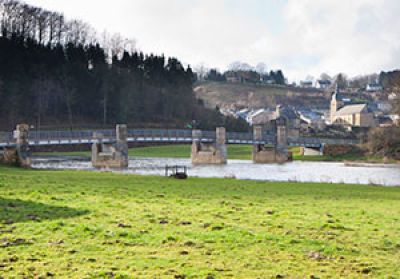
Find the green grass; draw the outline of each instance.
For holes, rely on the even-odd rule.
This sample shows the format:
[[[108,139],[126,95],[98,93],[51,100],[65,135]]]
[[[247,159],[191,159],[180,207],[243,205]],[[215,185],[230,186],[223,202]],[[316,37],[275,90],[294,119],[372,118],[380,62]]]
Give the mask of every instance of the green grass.
[[[278,278],[311,278],[343,277],[356,278],[368,275],[372,278],[400,278],[400,189],[366,186],[300,183],[275,183],[214,179],[201,179],[191,178],[183,182],[167,178],[73,171],[37,171],[0,167],[0,276],[6,278],[119,278]]]
[[[135,148],[129,149],[129,156],[139,157],[180,158],[190,158],[191,145],[168,145],[148,147]],[[377,162],[382,161],[382,158],[370,156],[363,156],[351,154],[338,156],[300,156],[300,148],[294,147],[289,150],[293,152],[293,160],[302,161],[368,161]],[[252,160],[252,145],[228,145],[228,159],[245,160]],[[65,156],[79,156],[90,157],[90,152],[55,152],[53,153],[35,153],[35,155]]]
[[[190,158],[191,149],[191,145],[186,145],[183,144],[179,145],[168,145],[136,148],[129,149],[129,156],[136,157],[144,157],[175,158]],[[228,145],[228,153],[229,159],[251,160],[252,146],[248,145]],[[81,152],[46,152],[36,153],[33,155],[42,156],[40,155],[61,156],[79,156],[90,157],[90,152]]]
[[[165,145],[163,146],[144,147],[140,148],[133,148],[129,150],[129,156],[138,157],[146,157],[173,158],[188,158],[190,157],[191,149],[191,145]]]

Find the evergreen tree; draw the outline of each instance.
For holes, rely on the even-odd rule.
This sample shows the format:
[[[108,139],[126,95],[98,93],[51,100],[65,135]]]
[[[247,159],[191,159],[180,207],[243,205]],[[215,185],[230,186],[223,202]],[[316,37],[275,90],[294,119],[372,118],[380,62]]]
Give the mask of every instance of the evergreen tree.
[[[17,124],[23,122],[35,125],[38,130],[49,126],[84,127],[90,125],[103,126],[124,123],[134,126],[152,126],[155,122],[164,126],[181,127],[194,119],[206,125],[200,128],[211,128],[224,121],[224,117],[198,104],[193,91],[194,75],[191,67],[184,67],[178,59],[155,55],[145,55],[141,52],[121,51],[121,36],[114,37],[112,48],[103,48],[90,38],[93,32],[90,26],[80,21],[68,21],[60,14],[29,6],[13,0],[0,0],[0,28],[2,32],[0,38],[0,128],[10,130]],[[109,49],[115,54],[109,59]],[[235,126],[235,121],[231,121],[229,125]],[[247,128],[241,123],[240,128]]]

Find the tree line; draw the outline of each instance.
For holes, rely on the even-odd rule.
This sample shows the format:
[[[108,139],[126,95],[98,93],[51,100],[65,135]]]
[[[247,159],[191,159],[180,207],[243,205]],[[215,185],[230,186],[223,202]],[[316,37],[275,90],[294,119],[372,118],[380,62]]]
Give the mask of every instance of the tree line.
[[[103,42],[99,42],[98,37],[91,26],[83,22],[74,20],[68,22],[62,14],[48,11],[13,0],[0,0],[0,129],[11,129],[16,123],[27,122],[38,128],[52,126],[82,127],[91,125],[108,126],[118,123],[126,123],[133,126],[159,126],[181,127],[195,120],[199,128],[208,129],[221,125],[233,130],[243,130],[248,128],[244,122],[224,117],[218,111],[206,109],[195,97],[193,90],[194,75],[190,66],[185,67],[177,58],[168,58],[162,55],[154,55],[132,50],[135,41],[123,39],[121,35],[103,36]]]
[[[222,82],[231,81],[229,82],[248,83],[261,83],[282,85],[286,85],[286,80],[282,70],[273,71],[267,72],[259,72],[255,70],[249,69],[251,70],[233,69],[229,70],[223,73],[220,72],[216,69],[211,69],[205,74],[203,79],[209,81]],[[198,79],[202,79],[202,77],[197,76]]]
[[[398,93],[400,92],[400,70],[396,70],[387,72],[382,71],[379,76],[379,83],[385,88],[390,88]]]

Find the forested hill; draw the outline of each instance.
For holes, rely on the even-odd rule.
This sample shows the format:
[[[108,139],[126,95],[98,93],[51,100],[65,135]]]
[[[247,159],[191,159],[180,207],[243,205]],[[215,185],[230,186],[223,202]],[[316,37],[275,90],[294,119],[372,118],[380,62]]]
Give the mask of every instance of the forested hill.
[[[217,125],[224,125],[232,129],[241,130],[246,128],[244,123],[222,117],[218,112],[204,108],[196,99],[193,90],[194,76],[190,67],[184,67],[178,59],[127,51],[123,49],[118,52],[107,50],[90,37],[87,25],[76,21],[66,21],[62,15],[26,5],[16,1],[0,0],[0,130],[10,130],[18,123],[25,122],[40,128],[60,126],[78,128],[97,126],[110,126],[116,123],[126,123],[131,126],[145,126],[182,127],[193,120],[197,120],[201,128],[211,129]]]

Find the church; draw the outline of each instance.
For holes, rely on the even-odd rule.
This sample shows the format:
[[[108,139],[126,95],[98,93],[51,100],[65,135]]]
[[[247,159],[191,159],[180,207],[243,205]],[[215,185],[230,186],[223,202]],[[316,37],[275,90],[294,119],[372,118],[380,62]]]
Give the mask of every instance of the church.
[[[373,113],[369,112],[367,104],[357,104],[345,105],[344,101],[340,97],[338,87],[332,96],[330,108],[330,121],[332,125],[339,125],[347,127],[356,127],[371,128],[376,126],[376,124]]]

